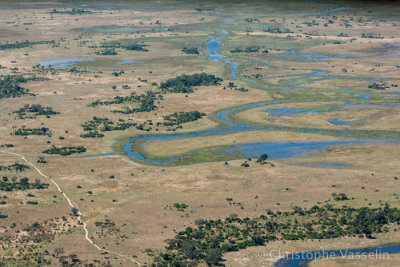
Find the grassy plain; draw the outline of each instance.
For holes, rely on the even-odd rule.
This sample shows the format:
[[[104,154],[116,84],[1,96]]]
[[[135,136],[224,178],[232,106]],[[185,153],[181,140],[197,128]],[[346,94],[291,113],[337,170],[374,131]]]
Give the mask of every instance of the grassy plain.
[[[398,191],[400,172],[398,144],[372,143],[335,147],[294,158],[271,161],[276,167],[248,161],[250,168],[242,168],[243,159],[232,159],[227,166],[223,154],[216,163],[209,153],[217,146],[254,142],[340,140],[340,136],[284,131],[244,131],[222,135],[202,136],[187,139],[145,143],[142,148],[155,157],[174,155],[197,149],[203,149],[197,164],[178,166],[156,166],[146,165],[114,149],[119,138],[128,138],[137,135],[202,131],[219,126],[220,122],[211,116],[184,124],[178,129],[162,125],[165,116],[175,112],[200,111],[208,115],[233,106],[257,102],[278,100],[282,103],[243,110],[233,115],[236,121],[245,120],[253,123],[322,129],[334,129],[400,131],[399,98],[399,37],[398,6],[346,3],[351,8],[327,13],[316,12],[333,8],[323,1],[311,2],[286,1],[215,3],[174,1],[162,2],[143,2],[89,3],[85,9],[94,13],[78,15],[50,13],[52,9],[68,10],[81,7],[78,2],[68,5],[61,2],[25,2],[5,1],[0,4],[0,44],[28,41],[55,40],[56,45],[45,44],[17,49],[0,50],[0,75],[18,75],[43,77],[49,79],[19,84],[37,96],[0,99],[0,145],[13,143],[13,147],[0,147],[1,151],[21,154],[48,176],[53,178],[82,214],[91,239],[101,248],[124,255],[144,264],[152,262],[154,254],[165,249],[167,240],[188,226],[195,227],[195,219],[224,219],[232,214],[250,218],[259,216],[269,210],[291,211],[294,206],[308,207],[328,204],[358,207],[379,207],[386,203],[400,208]],[[24,172],[0,170],[0,176],[35,179],[51,184],[48,189],[32,189],[25,191],[1,191],[0,213],[8,216],[0,220],[1,260],[6,266],[43,265],[59,266],[62,262],[73,262],[73,253],[81,261],[77,264],[92,263],[96,265],[131,266],[133,261],[117,255],[100,251],[91,245],[67,202],[54,186],[32,167]],[[213,74],[224,79],[219,86],[197,86],[193,93],[168,93],[155,101],[157,108],[151,111],[126,114],[110,112],[130,104],[88,107],[93,101],[159,91],[158,85],[169,78],[201,72]],[[222,255],[227,266],[264,266],[272,262],[256,256],[256,252],[280,248],[291,251],[361,247],[399,240],[397,231],[378,235],[376,240],[352,237],[331,240],[279,241]],[[148,131],[135,128],[105,132],[103,138],[81,138],[85,131],[81,125],[94,117],[143,124]],[[221,35],[218,28],[228,31],[220,38],[224,48],[217,52],[226,56],[223,60],[238,62],[238,79],[231,78],[229,64],[210,61],[205,42]],[[127,40],[146,45],[148,52],[116,49],[117,55],[97,56],[103,42]],[[38,104],[51,107],[61,114],[19,120],[13,112],[26,105]],[[313,262],[310,266],[387,266],[399,259],[394,255],[388,262],[340,260]],[[42,61],[75,57],[95,60],[61,68],[35,67]],[[83,146],[88,149],[85,153],[66,156],[42,154],[42,151],[53,146]],[[319,112],[291,116],[273,116],[263,110],[278,107],[315,109]],[[49,127],[53,136],[16,136],[11,134],[16,128]],[[24,163],[20,157],[1,152],[0,165],[7,166],[16,162]],[[37,222],[45,227],[36,240],[20,237],[37,235],[26,228]],[[330,162],[350,164],[346,167],[305,166],[301,163]],[[259,53],[230,53],[232,49],[258,45]],[[378,82],[385,81],[389,87],[385,90],[369,89],[371,78]],[[345,127],[328,123],[330,119],[360,121]],[[344,193],[351,199],[341,202],[333,201],[332,193]],[[265,27],[289,29],[290,33],[274,33],[263,31]],[[180,51],[185,47],[199,48],[199,55],[188,55]],[[174,203],[184,203],[189,206],[184,212],[171,208]],[[361,38],[361,33],[377,33],[384,38]],[[229,88],[229,82],[249,90],[244,92]],[[317,69],[331,76],[310,76]],[[347,103],[360,104],[338,110],[337,107]],[[231,198],[241,205],[231,205],[227,199]],[[119,64],[126,60],[140,61],[136,63]],[[41,155],[48,163],[37,163]],[[253,79],[256,83],[247,83],[243,78]],[[305,58],[300,54],[308,54],[313,60]],[[34,199],[38,205],[27,204]],[[367,94],[369,98],[357,99]],[[337,36],[343,32],[347,37]]]

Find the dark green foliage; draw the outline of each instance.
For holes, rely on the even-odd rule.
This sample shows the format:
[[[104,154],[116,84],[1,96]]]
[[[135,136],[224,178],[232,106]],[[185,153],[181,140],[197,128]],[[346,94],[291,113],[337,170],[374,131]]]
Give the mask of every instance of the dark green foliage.
[[[278,27],[264,27],[263,30],[264,32],[275,33],[291,33],[293,32],[288,29],[284,29],[282,30]]]
[[[18,110],[13,112],[17,114],[20,119],[25,119],[27,118],[32,119],[42,115],[47,116],[59,114],[59,112],[54,111],[52,107],[44,107],[39,104],[35,104],[31,105],[27,104],[26,105]]]
[[[142,51],[147,52],[148,50],[146,47],[149,45],[142,44],[138,44],[138,43],[131,40],[124,40],[122,41],[115,41],[104,43],[100,46],[107,48],[120,48],[132,51]]]
[[[22,172],[26,170],[26,169],[30,169],[31,168],[27,165],[18,163],[19,162],[14,162],[16,163],[6,166],[0,166],[0,170],[6,170],[11,171]]]
[[[29,183],[29,179],[25,177],[26,178],[21,178],[19,182],[10,182],[7,177],[4,176],[2,181],[0,181],[0,191],[17,191],[21,190],[38,189],[47,189],[49,185],[50,184],[44,183],[40,183],[39,179],[33,183]]]
[[[315,206],[307,210],[296,206],[292,212],[275,212],[270,211],[265,215],[251,219],[247,217],[243,219],[236,217],[229,217],[224,220],[203,220],[197,224],[196,228],[188,227],[183,231],[179,232],[173,239],[167,240],[168,245],[165,251],[156,256],[154,261],[163,264],[173,266],[177,263],[188,262],[191,266],[204,262],[210,265],[217,265],[221,263],[222,253],[244,249],[251,246],[258,246],[276,240],[332,239],[345,236],[364,235],[370,238],[372,234],[388,231],[389,224],[396,225],[400,223],[400,209],[392,208],[387,204],[382,208],[371,208],[367,207],[357,208],[344,207],[340,208]]]
[[[368,85],[368,88],[378,90],[387,90],[385,89],[390,88],[386,83],[382,81],[383,82],[378,83],[374,82],[372,84]]]
[[[347,200],[349,199],[346,194],[342,193],[336,194],[337,193],[333,193],[332,196],[333,197],[335,201],[342,201]]]
[[[55,44],[55,41],[53,40],[49,40],[51,41],[39,41],[35,42],[27,41],[19,42],[4,44],[0,44],[0,50],[15,49],[25,48],[28,47],[32,47],[36,45],[47,44]]]
[[[251,46],[243,48],[236,48],[230,51],[232,53],[258,53],[260,48],[261,47],[257,46],[253,45],[255,46]]]
[[[122,110],[113,110],[113,112],[120,113],[129,114],[139,112],[149,112],[157,108],[154,103],[156,98],[156,94],[152,92],[148,91],[147,94],[138,95],[132,94],[129,96],[124,97],[118,96],[114,97],[112,100],[102,101],[98,100],[93,102],[88,106],[94,107],[100,105],[112,105],[117,104],[132,103],[136,107],[126,107]]]
[[[35,78],[24,78],[23,76],[19,75],[6,75],[0,77],[0,99],[5,98],[11,98],[19,97],[23,95],[35,95],[30,93],[29,94],[29,90],[24,88],[19,85],[21,83],[25,83],[31,80],[35,80]]]
[[[175,208],[179,211],[184,211],[188,206],[187,204],[183,203],[179,204],[181,203],[174,203],[173,206]]]
[[[50,137],[52,134],[49,128],[44,127],[38,128],[26,128],[22,127],[22,128],[17,129],[11,134],[14,135],[19,135],[23,136],[34,135],[46,135]]]
[[[362,33],[361,38],[365,38],[378,39],[383,39],[385,38],[380,35],[381,34],[370,32],[372,33]]]
[[[183,53],[190,54],[199,54],[198,48],[192,47],[194,48],[189,48],[185,47],[181,50]]]
[[[164,120],[167,120],[171,122],[165,123],[163,124],[167,126],[170,125],[179,125],[179,124],[188,122],[195,121],[202,118],[202,116],[204,116],[207,114],[197,111],[191,111],[187,112],[176,112],[166,116],[164,116]]]
[[[105,48],[105,49],[98,51],[95,52],[95,54],[100,55],[117,55],[117,53],[114,48]]]
[[[126,122],[122,119],[121,119],[116,123],[112,121],[107,118],[103,118],[93,117],[93,120],[88,121],[81,125],[85,131],[89,131],[88,133],[79,135],[83,138],[100,138],[104,137],[104,134],[97,132],[100,131],[105,132],[107,131],[124,130],[137,125],[137,123],[134,123]]]
[[[43,153],[50,154],[58,154],[62,156],[70,155],[76,153],[82,153],[86,152],[86,148],[82,146],[78,146],[74,147],[75,146],[70,146],[68,147],[63,147],[57,148],[59,147],[54,147],[44,150]]]
[[[104,137],[104,134],[100,133],[97,131],[93,131],[83,134],[81,134],[80,137],[85,138],[100,138]]]
[[[90,14],[94,13],[94,12],[86,10],[83,8],[73,8],[70,10],[60,10],[54,9],[51,11],[49,12],[52,14],[62,14],[75,15]]]
[[[164,92],[183,93],[188,93],[193,92],[193,86],[206,86],[219,85],[222,79],[214,75],[203,73],[199,74],[186,75],[184,74],[175,78],[168,79],[167,81],[160,83],[160,87]]]

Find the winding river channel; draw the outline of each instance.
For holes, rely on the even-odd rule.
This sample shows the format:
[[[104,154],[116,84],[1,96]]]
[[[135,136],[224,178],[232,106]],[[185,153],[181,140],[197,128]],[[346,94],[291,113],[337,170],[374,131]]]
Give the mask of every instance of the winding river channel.
[[[262,107],[286,102],[272,101],[260,102],[232,107],[213,114],[213,119],[223,125],[210,130],[184,133],[136,136],[123,141],[122,147],[125,153],[144,163],[159,163],[178,162],[182,155],[190,156],[194,151],[190,151],[182,154],[162,157],[149,154],[143,149],[134,149],[134,143],[140,143],[140,147],[151,142],[159,142],[182,139],[188,139],[200,136],[212,136],[230,133],[255,130],[269,130],[329,134],[340,138],[340,140],[332,141],[288,142],[263,142],[239,144],[227,147],[223,146],[208,153],[225,153],[225,155],[234,154],[236,158],[254,157],[266,153],[273,159],[277,159],[293,157],[323,149],[336,145],[346,145],[370,143],[394,143],[398,146],[400,139],[400,132],[395,132],[360,130],[334,129],[296,128],[277,125],[255,125],[251,123],[233,121],[232,114],[251,108]],[[306,266],[309,262],[323,257],[327,252],[330,257],[341,257],[355,255],[364,255],[368,253],[400,253],[400,243],[392,243],[379,246],[366,248],[325,251],[303,252],[292,254],[277,261],[274,266],[286,266],[295,267]],[[217,52],[222,48],[221,40],[227,32],[219,31],[222,35],[207,42],[207,48],[211,61],[230,65],[230,76],[234,79],[238,79],[252,83],[257,83],[253,80],[240,78],[237,74],[239,63],[223,59],[227,57]],[[304,74],[317,80],[326,79],[337,79],[338,77],[319,70],[314,70],[309,74]],[[358,95],[353,100],[369,99],[371,95],[367,92],[359,92],[349,91],[346,93]],[[287,108],[276,109],[276,113],[283,112],[294,114],[304,112],[314,112],[311,110],[305,111]],[[342,166],[349,166],[338,163],[321,162],[321,166],[329,167]],[[285,83],[286,89],[299,90],[294,83],[290,84],[290,79]],[[336,125],[348,125],[345,120],[331,122]],[[380,138],[365,138],[362,136],[370,136],[371,133],[377,134]],[[321,56],[316,56],[314,60],[320,60]],[[343,105],[355,105],[352,103],[346,103]],[[360,105],[367,105],[370,103],[364,103]],[[270,113],[275,113],[271,108]],[[311,61],[312,57],[308,55]]]
[[[399,143],[400,139],[400,133],[375,130],[324,129],[308,128],[297,128],[279,125],[258,125],[245,121],[238,122],[232,119],[232,114],[237,113],[243,110],[277,104],[286,102],[272,101],[265,101],[263,102],[248,104],[232,107],[216,113],[212,115],[213,119],[222,125],[213,129],[202,131],[184,133],[168,134],[146,135],[136,136],[123,141],[122,148],[126,154],[143,163],[156,164],[168,163],[179,166],[182,162],[182,158],[185,158],[185,163],[200,163],[194,160],[197,156],[196,152],[204,151],[204,149],[198,149],[186,152],[178,155],[164,156],[157,156],[149,153],[142,147],[153,142],[161,142],[174,140],[187,139],[202,136],[213,136],[230,133],[234,133],[246,131],[259,130],[290,131],[293,132],[326,134],[341,138],[339,140],[329,141],[318,141],[296,142],[292,141],[280,142],[268,142],[246,143],[213,147],[213,149],[206,152],[214,155],[222,155],[217,159],[222,160],[256,157],[262,154],[267,153],[270,159],[278,159],[294,157],[303,154],[325,149],[332,146],[339,145],[347,145],[369,143]],[[217,52],[222,49],[221,40],[227,33],[226,31],[219,31],[222,35],[206,43],[208,53],[211,61],[229,65],[230,67],[230,76],[234,79],[241,80],[251,83],[257,83],[255,80],[239,78],[238,73],[239,62],[223,60],[227,57]],[[333,79],[338,77],[329,74],[325,71],[320,71],[314,70],[307,76],[317,79]],[[349,94],[357,94],[354,100],[367,99],[371,96],[366,92],[345,91]],[[337,120],[332,120],[330,124],[339,125],[349,125],[351,122]],[[323,162],[320,166],[329,167],[341,166],[336,163]],[[295,110],[286,108],[286,113],[296,114]],[[364,138],[372,136],[379,136],[379,138]],[[355,105],[350,102],[343,105]],[[294,90],[298,89],[293,84]],[[314,60],[320,60],[319,56]],[[224,154],[227,158],[222,158]],[[268,112],[273,113],[272,109]],[[313,112],[311,109],[307,112]],[[212,160],[216,157],[210,157]],[[361,105],[368,105],[364,103]]]

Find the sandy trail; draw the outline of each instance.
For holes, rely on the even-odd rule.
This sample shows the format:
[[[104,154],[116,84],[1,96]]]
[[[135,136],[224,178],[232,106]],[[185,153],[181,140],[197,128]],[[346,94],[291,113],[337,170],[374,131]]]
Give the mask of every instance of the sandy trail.
[[[82,215],[80,211],[79,212],[79,208],[77,214],[78,214],[77,219],[80,225],[82,225],[85,232],[85,239],[93,246],[97,249],[104,252],[115,255],[121,258],[123,258],[129,260],[138,265],[141,266],[141,263],[140,263],[134,259],[128,256],[120,254],[119,253],[107,250],[100,247],[96,244],[94,242],[89,236],[89,232],[88,231],[86,222],[82,220]],[[70,207],[72,208],[76,208],[77,209],[71,201],[69,197],[62,191],[60,187],[55,181],[55,180],[41,172],[41,170],[36,166],[30,162],[22,155],[16,153],[4,151],[0,151],[2,153],[4,153],[20,157],[23,160],[29,165],[33,167],[39,174],[52,182],[67,201]]]

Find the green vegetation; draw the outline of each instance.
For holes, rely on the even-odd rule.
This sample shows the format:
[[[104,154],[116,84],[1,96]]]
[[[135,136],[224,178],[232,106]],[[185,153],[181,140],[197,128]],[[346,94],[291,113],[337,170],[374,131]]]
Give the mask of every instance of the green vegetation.
[[[93,107],[103,105],[109,105],[129,103],[135,104],[136,106],[130,108],[126,107],[122,110],[112,110],[116,113],[121,113],[128,114],[140,112],[150,112],[158,107],[153,104],[156,99],[156,94],[148,90],[147,94],[137,95],[133,93],[129,96],[124,97],[116,96],[111,100],[103,101],[97,100],[93,102],[88,106]],[[158,97],[161,99],[161,96]]]
[[[70,155],[76,153],[82,153],[86,152],[86,148],[82,146],[76,146],[60,147],[60,148],[52,146],[54,147],[47,149],[43,151],[43,153],[50,154],[57,154],[63,156],[65,156]]]
[[[400,221],[400,209],[392,208],[387,204],[382,208],[371,208],[367,207],[357,208],[346,207],[336,208],[328,204],[324,207],[314,206],[308,210],[295,205],[292,212],[268,211],[266,215],[251,219],[247,217],[243,219],[233,215],[223,220],[196,220],[197,228],[187,227],[184,231],[180,231],[173,239],[167,240],[168,245],[165,252],[161,252],[154,259],[154,263],[174,266],[183,264],[194,265],[204,262],[210,265],[219,265],[222,261],[221,257],[224,252],[237,251],[252,246],[261,246],[270,241],[281,240],[329,239],[347,236],[364,236],[371,238],[373,233],[387,232],[390,225],[397,225]]]
[[[52,107],[44,107],[39,104],[35,104],[31,105],[27,104],[26,105],[18,110],[13,112],[17,114],[19,119],[28,119],[26,118],[32,119],[42,115],[45,116],[49,117],[51,115],[55,115],[60,113],[55,111],[54,111]]]
[[[5,98],[11,98],[19,97],[23,95],[30,95],[34,96],[34,94],[29,93],[29,90],[24,88],[19,85],[21,83],[25,83],[31,80],[36,80],[36,78],[25,78],[21,75],[6,75],[4,76],[0,76],[0,99]]]
[[[251,46],[243,48],[236,48],[232,50],[229,51],[232,53],[258,53],[260,49],[260,47],[258,46],[254,45],[252,46]]]
[[[385,38],[381,36],[380,33],[375,33],[371,32],[369,33],[362,33],[361,38],[379,39],[383,39]]]
[[[184,74],[175,78],[168,79],[167,81],[160,83],[160,87],[164,92],[183,93],[188,93],[193,92],[193,86],[207,86],[218,85],[224,80],[211,74],[201,73],[199,74],[186,75]]]
[[[390,88],[386,83],[382,81],[382,82],[377,83],[375,82],[371,83],[373,84],[368,85],[368,88],[378,90],[385,90],[389,88]]]
[[[96,51],[95,54],[98,55],[117,55],[117,53],[114,48],[106,48],[99,51]]]
[[[35,45],[50,44],[55,44],[55,42],[54,40],[46,41],[28,41],[27,39],[27,41],[11,43],[4,44],[0,44],[0,50],[17,49],[23,48],[37,46]]]
[[[101,45],[101,47],[107,48],[111,48],[115,49],[116,48],[120,48],[132,51],[140,51],[147,52],[148,50],[146,47],[149,45],[141,44],[140,44],[131,40],[119,40],[121,41],[116,41],[106,42]]]
[[[293,32],[288,29],[284,29],[282,30],[278,27],[267,27],[269,26],[263,28],[264,33],[265,32],[274,33],[291,33]]]
[[[22,136],[35,135],[46,135],[50,137],[52,134],[53,133],[49,130],[50,129],[45,127],[37,128],[25,128],[24,126],[21,128],[17,129],[10,134],[13,135],[18,135]]]
[[[137,126],[137,123],[134,123],[126,122],[122,119],[121,119],[116,123],[112,121],[107,118],[103,118],[93,117],[93,120],[88,121],[82,124],[81,126],[83,127],[84,131],[89,131],[88,133],[79,135],[83,138],[100,138],[104,137],[104,134],[98,132],[100,131],[104,132],[108,131],[123,130],[127,129],[131,127]]]
[[[15,191],[33,189],[47,189],[49,185],[49,184],[45,183],[41,183],[39,179],[38,179],[33,183],[29,183],[29,178],[25,177],[21,178],[19,182],[16,182],[15,177],[11,178],[13,180],[10,182],[7,176],[3,176],[2,181],[0,181],[0,191]]]
[[[90,14],[94,13],[94,12],[86,10],[83,8],[73,8],[70,10],[60,10],[54,9],[50,11],[50,14],[62,14],[75,15]]]
[[[0,164],[0,171],[6,170],[11,171],[22,172],[26,170],[31,168],[27,165],[18,163],[19,162],[14,162],[16,163],[6,166],[1,166]]]
[[[190,48],[184,47],[181,51],[186,54],[199,54],[198,48],[192,47],[194,48]]]
[[[179,125],[179,124],[188,122],[195,121],[202,118],[202,117],[206,115],[207,114],[197,111],[191,111],[187,112],[175,112],[169,115],[165,116],[164,115],[164,120],[166,120],[170,121],[167,125]],[[166,125],[167,124],[165,122],[164,125]]]

